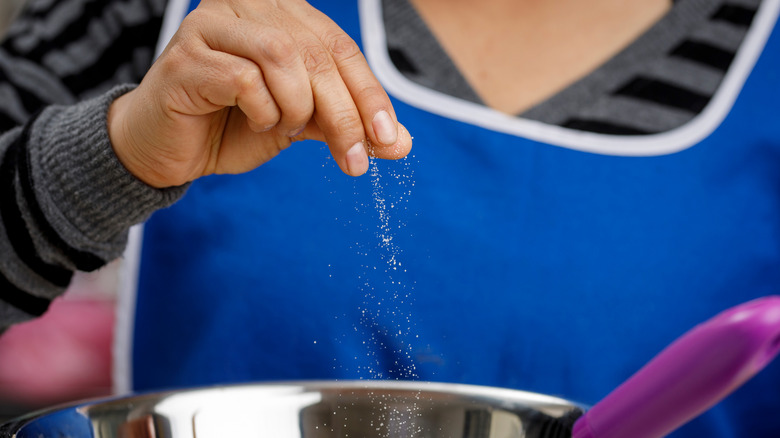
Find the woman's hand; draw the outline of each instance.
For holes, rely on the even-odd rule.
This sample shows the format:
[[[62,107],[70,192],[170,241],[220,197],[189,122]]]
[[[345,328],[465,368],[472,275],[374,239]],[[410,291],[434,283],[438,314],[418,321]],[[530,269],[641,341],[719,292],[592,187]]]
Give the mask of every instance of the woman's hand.
[[[407,155],[411,147],[411,138],[405,128],[397,123],[391,103],[354,41],[327,17],[302,0],[203,0],[198,8],[185,18],[178,32],[136,89],[118,98],[111,106],[108,119],[111,141],[121,162],[138,178],[155,187],[177,186],[208,174],[246,172],[268,161],[296,140],[313,139],[327,142],[334,159],[345,173],[356,176],[365,173],[368,167],[367,151],[378,158],[397,159]]]

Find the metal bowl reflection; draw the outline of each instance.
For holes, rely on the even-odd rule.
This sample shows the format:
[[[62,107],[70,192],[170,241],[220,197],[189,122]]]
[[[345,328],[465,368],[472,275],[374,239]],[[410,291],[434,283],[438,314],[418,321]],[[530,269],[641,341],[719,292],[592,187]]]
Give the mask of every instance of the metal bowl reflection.
[[[287,438],[421,438],[425,437],[482,438],[515,438],[548,436],[550,428],[568,427],[581,411],[578,406],[562,399],[521,391],[478,386],[434,383],[383,381],[325,381],[225,386],[141,395],[89,402],[36,413],[0,426],[0,437],[37,438],[41,437],[104,438],[206,438],[231,436]]]

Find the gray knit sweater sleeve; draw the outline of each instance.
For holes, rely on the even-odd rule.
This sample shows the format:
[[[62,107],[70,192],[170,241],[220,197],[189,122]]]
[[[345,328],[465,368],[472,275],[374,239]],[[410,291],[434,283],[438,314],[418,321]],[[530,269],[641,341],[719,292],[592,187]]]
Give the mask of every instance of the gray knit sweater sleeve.
[[[75,270],[91,271],[120,256],[125,245],[129,227],[144,220],[155,210],[169,205],[181,197],[187,187],[157,190],[133,177],[121,164],[112,149],[107,132],[107,111],[114,99],[132,88],[143,76],[151,62],[166,0],[28,0],[28,6],[0,46],[0,218],[0,334],[8,326],[43,314],[52,300],[66,289]]]
[[[0,275],[0,329],[43,313],[51,300],[66,289],[73,270],[91,271],[118,257],[124,249],[129,227],[144,220],[154,211],[174,203],[185,191],[186,187],[158,190],[145,184],[130,174],[122,165],[114,153],[109,140],[106,123],[107,110],[114,98],[128,90],[130,86],[121,86],[100,97],[70,106],[50,106],[23,127],[15,129],[0,137],[0,151],[3,157],[0,174],[3,179],[0,203]]]

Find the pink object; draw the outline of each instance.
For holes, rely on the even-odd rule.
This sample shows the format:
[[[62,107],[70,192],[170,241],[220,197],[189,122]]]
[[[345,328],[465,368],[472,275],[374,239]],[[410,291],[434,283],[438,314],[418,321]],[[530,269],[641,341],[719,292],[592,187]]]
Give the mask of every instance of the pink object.
[[[730,309],[695,327],[669,346],[635,374],[577,420],[572,433],[573,438],[657,438],[665,436],[718,402],[766,366],[780,351],[780,297],[774,296],[752,301]]]
[[[47,313],[38,319],[11,327],[0,339],[0,401],[31,407],[39,407],[88,397],[108,395],[111,391],[111,349],[114,321],[114,305],[112,300],[70,297],[55,299]]]

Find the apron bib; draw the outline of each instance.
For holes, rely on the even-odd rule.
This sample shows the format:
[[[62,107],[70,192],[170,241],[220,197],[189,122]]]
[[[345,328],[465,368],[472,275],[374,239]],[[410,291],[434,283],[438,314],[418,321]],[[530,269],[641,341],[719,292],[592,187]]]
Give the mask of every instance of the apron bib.
[[[750,64],[722,119],[706,134],[686,134],[687,143],[668,137],[655,138],[656,150],[632,137],[596,136],[535,124],[492,121],[485,109],[453,103],[400,82],[388,88],[399,118],[415,138],[411,156],[397,162],[372,160],[369,173],[358,179],[341,174],[323,143],[298,142],[255,171],[239,176],[211,176],[195,182],[180,203],[155,214],[145,226],[133,337],[133,382],[136,390],[251,381],[314,379],[411,379],[502,386],[550,394],[594,404],[687,329],[730,306],[779,291],[780,272],[780,36],[773,32],[754,65]],[[775,413],[780,406],[780,366],[774,364],[725,401],[680,431],[679,436],[771,436],[780,432]],[[312,1],[366,49],[372,32],[381,37],[381,29],[366,29],[377,1],[359,3]],[[378,53],[367,53],[380,79],[389,82],[399,79]]]

